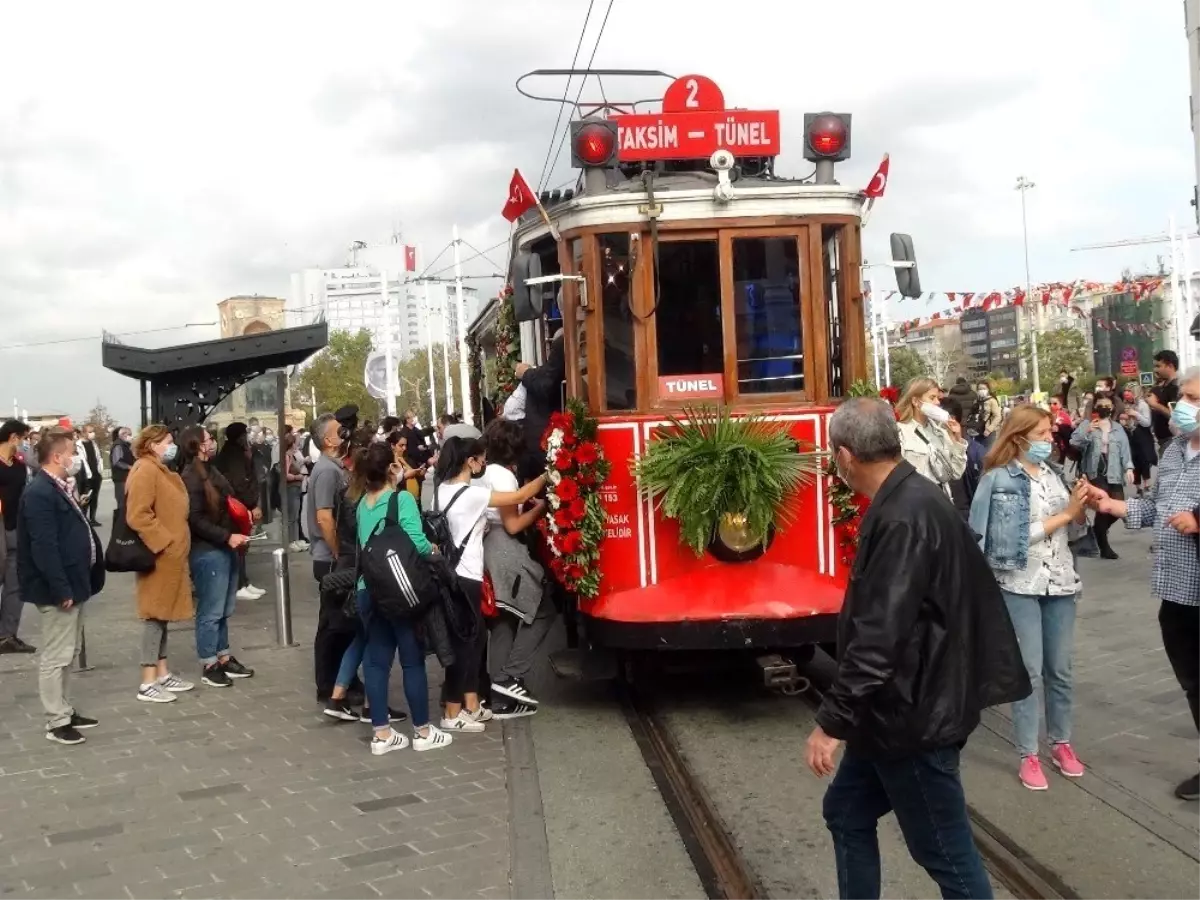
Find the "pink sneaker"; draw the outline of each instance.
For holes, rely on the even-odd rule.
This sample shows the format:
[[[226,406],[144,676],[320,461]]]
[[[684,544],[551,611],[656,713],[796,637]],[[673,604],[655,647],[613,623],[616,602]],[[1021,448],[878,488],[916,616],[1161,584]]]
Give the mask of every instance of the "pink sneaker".
[[[1051,756],[1054,764],[1064,776],[1075,778],[1081,777],[1085,772],[1085,767],[1078,758],[1069,743],[1061,743],[1053,745]]]
[[[1034,755],[1022,758],[1019,770],[1019,778],[1022,784],[1028,789],[1038,791],[1048,790],[1048,783],[1041,766],[1039,757]]]

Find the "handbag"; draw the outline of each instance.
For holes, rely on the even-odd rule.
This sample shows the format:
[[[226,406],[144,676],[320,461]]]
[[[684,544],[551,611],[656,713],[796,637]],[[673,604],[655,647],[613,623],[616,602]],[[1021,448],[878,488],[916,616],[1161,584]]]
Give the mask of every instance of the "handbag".
[[[123,572],[146,573],[154,570],[156,562],[155,555],[147,548],[136,531],[131,528],[123,515],[114,516],[113,527],[105,557],[105,567],[108,572],[119,573]]]
[[[234,496],[230,495],[227,499],[227,508],[231,518],[233,527],[240,535],[251,535],[253,528],[253,518],[248,508]]]
[[[489,573],[485,572],[482,584],[481,597],[481,609],[482,615],[486,618],[497,618],[499,614],[496,598],[494,583]]]

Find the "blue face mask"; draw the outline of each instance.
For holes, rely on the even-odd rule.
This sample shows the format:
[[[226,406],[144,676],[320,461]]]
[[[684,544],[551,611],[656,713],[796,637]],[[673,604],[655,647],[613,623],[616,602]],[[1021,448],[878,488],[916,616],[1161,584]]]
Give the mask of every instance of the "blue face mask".
[[[1178,429],[1182,435],[1190,435],[1196,431],[1198,424],[1197,417],[1198,407],[1185,400],[1179,400],[1172,411],[1171,421]]]
[[[1050,458],[1052,450],[1052,445],[1050,441],[1031,441],[1025,455],[1028,460],[1035,464],[1040,464],[1045,462]]]
[[[162,460],[169,463],[175,459],[178,451],[178,445],[173,443],[167,447],[163,454]]]

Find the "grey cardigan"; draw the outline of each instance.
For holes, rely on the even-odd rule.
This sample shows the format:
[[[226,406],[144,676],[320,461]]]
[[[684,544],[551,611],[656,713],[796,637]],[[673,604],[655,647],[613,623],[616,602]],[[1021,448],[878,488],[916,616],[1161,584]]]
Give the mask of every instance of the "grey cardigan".
[[[497,606],[515,615],[527,624],[532,623],[543,598],[544,571],[542,566],[531,557],[528,549],[522,541],[508,533],[502,526],[489,528],[484,537],[484,553],[485,567],[493,582]]]

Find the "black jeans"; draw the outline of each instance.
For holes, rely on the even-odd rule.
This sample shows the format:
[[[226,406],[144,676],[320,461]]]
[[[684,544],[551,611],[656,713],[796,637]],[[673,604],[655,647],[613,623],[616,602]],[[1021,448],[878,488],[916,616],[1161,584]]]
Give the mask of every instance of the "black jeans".
[[[98,476],[93,476],[89,483],[89,491],[90,495],[88,504],[87,513],[88,518],[91,523],[96,523],[99,500],[99,494],[103,481],[102,477]]]
[[[880,898],[881,889],[881,860],[877,832],[878,820],[893,810],[913,859],[937,882],[944,898],[993,898],[993,891],[972,836],[959,771],[960,749],[951,746],[897,759],[873,760],[847,750],[823,801],[824,818],[833,840],[840,898]]]
[[[1200,692],[1200,607],[1164,601],[1160,605],[1159,620],[1164,648],[1175,675],[1186,696],[1196,726],[1200,731],[1200,710],[1197,705]]]
[[[465,644],[454,641],[455,663],[446,668],[442,702],[462,703],[466,692],[479,693],[481,688],[481,673],[486,671],[487,630],[483,621],[481,606],[483,583],[460,577],[459,582],[476,620],[476,632],[473,640]]]
[[[355,621],[346,616],[344,609],[344,597],[337,593],[321,592],[318,621],[314,642],[314,673],[318,700],[322,702],[328,700],[335,685],[343,656],[354,639],[355,631]],[[313,576],[318,582],[334,568],[333,561],[319,561],[313,560]]]
[[[1111,547],[1108,540],[1108,533],[1112,525],[1117,521],[1116,517],[1106,513],[1096,512],[1093,529],[1096,539],[1101,552],[1111,552]],[[1088,479],[1091,484],[1102,489],[1113,499],[1122,501],[1125,499],[1124,488],[1123,484],[1110,484],[1104,476],[1099,476]]]

